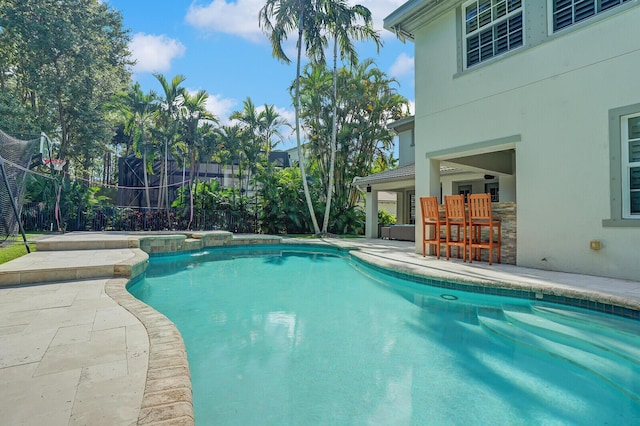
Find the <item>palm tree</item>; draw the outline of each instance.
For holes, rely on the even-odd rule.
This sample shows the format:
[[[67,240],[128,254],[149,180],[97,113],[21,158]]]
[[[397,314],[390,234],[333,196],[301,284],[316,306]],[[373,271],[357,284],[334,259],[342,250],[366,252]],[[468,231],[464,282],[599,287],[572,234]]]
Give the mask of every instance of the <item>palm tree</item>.
[[[265,104],[264,109],[260,112],[259,127],[259,131],[264,143],[267,160],[271,151],[277,144],[283,140],[283,136],[280,131],[281,126],[289,126],[288,122],[276,111],[274,106]],[[277,139],[274,143],[273,138]]]
[[[381,45],[380,35],[373,29],[372,24],[371,12],[366,7],[359,5],[349,7],[345,0],[331,0],[325,2],[327,20],[326,24],[333,39],[333,66],[332,113],[332,125],[330,147],[329,178],[327,189],[326,201],[322,232],[327,234],[334,184],[337,129],[337,62],[339,53],[341,59],[347,58],[350,64],[354,66],[359,60],[351,38],[358,40],[373,40],[378,51]],[[359,25],[353,22],[361,18],[365,24]]]
[[[241,165],[242,147],[246,135],[245,130],[240,125],[236,124],[234,125],[223,125],[218,129],[218,133],[220,145],[218,152],[218,159],[222,165],[231,165],[232,171],[232,176],[235,182],[235,162],[237,161]]]
[[[150,128],[152,125],[152,120],[153,114],[157,107],[157,97],[154,91],[144,94],[139,84],[137,81],[130,89],[126,95],[122,100],[121,107],[122,111],[125,115],[125,124],[124,133],[130,136],[135,154],[142,156],[143,171],[146,203],[147,209],[151,208],[149,192],[148,175],[148,171],[153,161],[149,161],[148,152],[151,146],[149,143]]]
[[[210,122],[217,121],[213,114],[206,110],[206,103],[209,96],[205,90],[201,90],[192,95],[185,91],[182,94],[183,101],[179,110],[179,114],[183,129],[182,136],[189,155],[189,185],[190,203],[191,207],[188,228],[190,228],[193,218],[193,195],[195,183],[194,177],[196,169],[198,157],[198,153],[203,137],[200,126],[205,120]]]
[[[320,229],[317,222],[307,182],[304,158],[301,145],[300,124],[300,74],[302,46],[304,41],[307,54],[320,62],[324,62],[324,48],[327,39],[321,35],[322,23],[321,15],[318,5],[323,0],[268,0],[259,13],[259,24],[268,36],[271,43],[273,56],[287,64],[291,62],[285,53],[282,45],[288,36],[289,32],[297,29],[297,52],[294,102],[296,142],[300,159],[299,163],[305,196],[315,233],[320,235]]]
[[[156,73],[154,76],[160,83],[164,93],[164,97],[161,101],[161,105],[159,117],[159,122],[163,130],[164,148],[163,146],[164,162],[161,171],[162,189],[158,198],[158,207],[160,208],[164,200],[167,211],[169,207],[168,186],[168,155],[170,146],[169,142],[174,140],[178,130],[178,112],[183,100],[184,89],[179,85],[187,79],[182,75],[175,75],[169,83],[164,75]]]
[[[201,125],[205,122],[210,122],[217,123],[218,121],[214,115],[206,109],[206,105],[209,95],[205,90],[201,90],[192,95],[187,92],[183,92],[183,102],[180,108],[180,116],[183,127],[183,137],[189,153],[189,177],[192,182],[195,174],[199,151],[202,140],[202,134],[199,130]]]

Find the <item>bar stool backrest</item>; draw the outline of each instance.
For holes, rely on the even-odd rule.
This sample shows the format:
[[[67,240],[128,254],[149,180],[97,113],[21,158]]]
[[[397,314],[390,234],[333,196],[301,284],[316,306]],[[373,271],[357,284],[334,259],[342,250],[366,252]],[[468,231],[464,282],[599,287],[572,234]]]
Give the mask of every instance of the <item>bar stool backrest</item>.
[[[492,222],[491,195],[487,193],[485,194],[469,194],[468,197],[469,218],[470,222]]]
[[[437,197],[434,196],[430,197],[420,197],[421,206],[423,221],[428,222],[432,222],[439,221],[439,214]]]
[[[450,196],[445,196],[445,216],[447,224],[451,223],[450,222],[463,225],[466,224],[465,201],[464,195],[454,195]]]

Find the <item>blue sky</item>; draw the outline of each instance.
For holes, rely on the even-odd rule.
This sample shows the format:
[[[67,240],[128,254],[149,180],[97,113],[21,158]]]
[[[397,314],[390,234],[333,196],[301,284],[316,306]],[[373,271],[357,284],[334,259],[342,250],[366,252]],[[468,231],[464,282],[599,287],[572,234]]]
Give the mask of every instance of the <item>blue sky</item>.
[[[131,41],[130,49],[137,63],[133,70],[133,79],[140,82],[144,90],[162,91],[152,72],[163,73],[170,80],[174,75],[181,74],[187,78],[183,85],[189,91],[206,90],[210,95],[208,108],[225,123],[232,111],[241,110],[243,100],[250,96],[255,105],[273,104],[282,116],[293,122],[293,110],[287,88],[295,77],[295,62],[289,65],[283,64],[272,57],[270,43],[258,26],[258,13],[265,0],[174,0],[163,2],[155,0],[102,0],[121,12],[125,27],[130,30]],[[383,19],[406,1],[404,0],[349,0],[350,4],[360,4],[371,9],[375,28],[379,31],[384,43],[378,55],[372,43],[358,44],[359,59],[373,58],[379,68],[399,81],[398,91],[414,103],[413,43],[400,43],[391,32],[382,29]],[[289,57],[295,61],[295,34],[291,34],[285,48]],[[279,149],[291,148],[296,143],[289,139]]]

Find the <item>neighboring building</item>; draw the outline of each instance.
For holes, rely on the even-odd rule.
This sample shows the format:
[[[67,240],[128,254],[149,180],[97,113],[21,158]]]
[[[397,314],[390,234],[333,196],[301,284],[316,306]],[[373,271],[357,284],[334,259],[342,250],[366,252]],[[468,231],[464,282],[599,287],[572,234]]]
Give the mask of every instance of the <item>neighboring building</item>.
[[[144,176],[142,166],[142,159],[133,155],[119,158],[119,176],[117,200],[117,206],[141,208],[146,208],[144,185]],[[253,197],[255,188],[240,188],[246,179],[241,180],[236,176],[239,172],[238,165],[233,166],[226,166],[213,162],[199,164],[196,173],[196,179],[203,181],[217,180],[222,188],[233,188],[244,189],[248,198]],[[181,167],[175,159],[169,157],[168,168],[169,204],[177,198],[177,190],[188,183],[189,177],[189,166]],[[150,198],[152,208],[157,207],[159,192],[162,159],[156,159],[153,164],[153,173],[148,173],[148,179]],[[289,167],[289,154],[284,151],[270,151],[268,160],[277,167]]]
[[[385,19],[385,28],[415,44],[415,197],[462,192],[498,191],[499,201],[517,201],[517,224],[516,263],[522,266],[638,280],[640,276],[640,79],[636,76],[640,65],[640,8],[636,0],[411,0]],[[467,184],[442,174],[442,165],[479,171],[492,181],[473,179]],[[422,251],[418,237],[415,251]]]

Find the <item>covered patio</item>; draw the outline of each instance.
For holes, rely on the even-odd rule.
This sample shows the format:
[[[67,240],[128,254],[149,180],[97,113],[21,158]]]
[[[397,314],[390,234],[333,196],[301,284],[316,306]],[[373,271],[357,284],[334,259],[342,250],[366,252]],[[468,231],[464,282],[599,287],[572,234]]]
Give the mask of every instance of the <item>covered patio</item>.
[[[516,146],[520,139],[519,135],[465,145],[443,150],[422,153],[415,153],[414,128],[414,118],[410,117],[388,125],[398,133],[399,142],[400,166],[394,169],[354,179],[353,184],[365,193],[366,222],[365,237],[370,238],[379,238],[383,236],[378,223],[379,194],[383,192],[396,193],[397,225],[413,226],[416,253],[421,251],[422,230],[414,225],[421,222],[419,198],[425,196],[437,196],[441,205],[445,195],[491,193],[493,215],[501,222],[502,236],[502,263],[517,264],[516,166]],[[393,232],[385,230],[384,237],[392,237]],[[404,229],[399,235],[406,235],[408,230]],[[441,207],[441,216],[444,217],[443,205]]]

